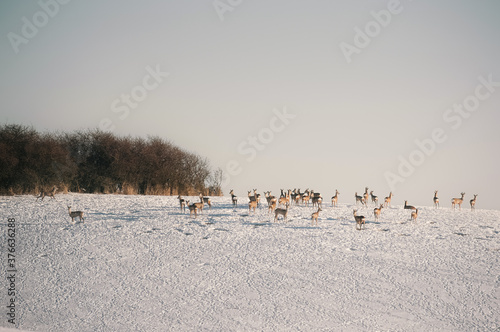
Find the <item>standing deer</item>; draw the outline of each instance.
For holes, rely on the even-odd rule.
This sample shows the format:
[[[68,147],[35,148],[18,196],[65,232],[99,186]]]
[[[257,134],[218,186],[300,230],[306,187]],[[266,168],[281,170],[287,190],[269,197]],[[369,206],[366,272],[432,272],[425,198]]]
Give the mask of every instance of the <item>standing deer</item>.
[[[287,191],[287,201],[290,205],[291,204],[292,198],[292,191],[293,190],[289,189]]]
[[[266,191],[268,192],[264,192],[266,200],[267,200],[268,206],[272,203],[270,202],[276,197],[273,195],[271,195],[271,191]]]
[[[68,206],[68,209],[69,215],[72,219],[73,224],[74,222],[74,218],[79,217],[80,222],[81,221],[84,221],[84,212],[82,211],[71,211],[71,206]]]
[[[409,220],[415,221],[417,220],[418,214],[418,209],[414,209],[416,210],[412,211],[411,215],[411,219]]]
[[[290,201],[290,191],[289,191],[285,194],[283,194],[283,188],[282,190],[282,194],[279,199],[278,202],[279,205],[283,204],[284,205],[288,204]]]
[[[452,198],[451,203],[452,203],[452,207],[455,209],[456,204],[460,205],[459,206],[460,211],[461,209],[461,205],[463,202],[463,198],[464,200],[465,193],[462,192],[461,194],[461,198]]]
[[[373,196],[373,191],[370,191],[370,194],[372,202],[373,203],[376,205],[378,205],[378,197],[374,195]]]
[[[295,200],[295,204],[298,205],[299,203],[299,201],[301,201],[303,197],[303,193],[300,192],[300,187],[296,192]]]
[[[257,193],[257,189],[253,189],[254,191],[254,195],[255,199],[257,202],[258,205],[260,202],[261,195]]]
[[[317,206],[320,207],[322,206],[322,197],[320,196],[314,196],[313,195],[312,200],[313,207]]]
[[[478,195],[476,194],[474,194],[474,198],[470,200],[471,210],[471,211],[474,210],[475,212],[475,208],[476,200]]]
[[[185,212],[186,201],[182,198],[180,194],[179,193],[178,198],[179,202],[181,211]]]
[[[315,220],[316,224],[317,226],[318,224],[318,220],[319,212],[323,210],[319,206],[317,212],[312,213],[311,218],[311,222],[312,226]]]
[[[200,197],[200,202],[197,202],[193,203],[196,207],[196,209],[200,211],[201,214],[203,212],[204,204],[203,199],[204,198]]]
[[[277,203],[277,199],[274,197],[273,197],[270,202],[268,206],[268,210],[270,214],[271,213],[276,209]]]
[[[255,200],[251,201],[249,203],[249,214],[252,208],[254,213],[255,213],[255,211],[258,205],[258,202]]]
[[[235,195],[233,190],[231,189],[230,193],[232,201],[233,206],[237,206],[237,196]]]
[[[363,197],[362,196],[358,196],[356,191],[355,194],[356,204],[357,206],[358,202],[361,202],[362,205],[365,205],[366,203]]]
[[[37,202],[39,198],[41,198],[42,202],[45,196],[49,196],[53,199],[55,199],[55,194],[57,190],[57,187],[55,186],[54,185],[51,191],[46,191],[42,190],[40,194],[37,198]]]
[[[256,201],[256,197],[255,195],[251,195],[251,191],[248,191],[248,195],[249,201]]]
[[[200,191],[199,197],[200,195],[200,199],[203,203],[208,205],[210,210],[211,208],[211,204],[210,197],[204,197]]]
[[[334,196],[332,196],[332,206],[333,206],[337,207],[338,197],[339,193],[337,189],[336,192]]]
[[[356,229],[360,231],[362,226],[364,229],[365,222],[366,220],[364,216],[357,216],[357,209],[353,210],[353,214],[356,222]],[[359,225],[359,229],[358,227]]]
[[[190,218],[194,212],[194,214],[196,219],[197,215],[197,203],[194,203],[190,205],[189,202],[191,201],[187,200],[189,201],[186,201],[186,203],[189,209],[190,213]]]
[[[310,199],[310,195],[308,190],[306,190],[302,196],[302,203],[303,201],[305,205],[308,206],[309,201]]]
[[[439,206],[439,198],[437,196],[438,191],[436,189],[435,191],[433,200],[435,208],[438,208]]]
[[[365,205],[366,207],[368,200],[368,195],[369,197],[368,191],[368,187],[365,187],[365,191],[363,195],[363,197]]]
[[[391,202],[393,195],[391,191],[388,197],[385,197],[384,202],[384,207],[386,207],[386,208],[391,205]]]
[[[375,221],[378,221],[380,217],[381,211],[382,207],[383,209],[383,204],[381,204],[379,208],[374,208],[374,213]]]
[[[283,216],[285,223],[287,220],[287,216],[288,212],[289,204],[286,204],[286,209],[280,208],[275,209],[275,216],[274,221],[276,222],[278,220],[278,216],[280,215]]]
[[[298,195],[297,190],[295,187],[293,191],[292,190],[290,197],[291,195],[290,199],[291,197],[291,201],[296,203],[297,201],[297,197]]]

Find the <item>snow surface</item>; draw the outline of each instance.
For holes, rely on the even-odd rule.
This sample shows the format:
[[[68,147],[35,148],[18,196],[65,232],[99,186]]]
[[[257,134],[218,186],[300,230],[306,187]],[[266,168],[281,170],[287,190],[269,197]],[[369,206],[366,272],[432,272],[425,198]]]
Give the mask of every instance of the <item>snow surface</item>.
[[[367,216],[366,230],[357,231],[352,213],[354,203],[341,195],[337,209],[325,202],[319,216],[319,226],[311,225],[312,207],[291,205],[288,223],[274,223],[264,200],[256,213],[248,213],[248,198],[239,196],[240,205],[234,209],[230,197],[212,197],[212,210],[207,208],[195,219],[180,211],[176,197],[73,194],[61,195],[39,202],[33,196],[0,197],[0,210],[2,218],[2,274],[6,273],[6,255],[5,251],[7,218],[16,217],[17,308],[18,328],[35,331],[289,331],[395,331],[491,331],[500,329],[500,211],[480,210],[420,207],[418,221],[409,221],[410,211],[402,208],[402,202],[383,210],[380,221],[374,222],[373,207],[359,208],[358,214]],[[85,222],[71,224],[66,205],[85,212]],[[7,283],[4,278],[1,292],[5,311]],[[4,314],[0,326],[11,327]]]

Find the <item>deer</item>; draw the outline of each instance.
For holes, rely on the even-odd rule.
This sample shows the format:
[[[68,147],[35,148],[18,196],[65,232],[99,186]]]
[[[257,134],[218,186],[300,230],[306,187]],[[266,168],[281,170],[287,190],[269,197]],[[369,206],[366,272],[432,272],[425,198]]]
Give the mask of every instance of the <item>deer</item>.
[[[255,195],[251,195],[251,191],[248,191],[248,195],[249,201],[256,201],[256,199]]]
[[[307,195],[308,197],[307,199],[311,198],[310,197],[310,192],[308,187],[303,193],[301,193],[299,192],[301,202],[304,203],[304,199]]]
[[[365,205],[365,201],[363,197],[362,196],[358,196],[356,191],[355,194],[356,204],[357,206],[358,202],[361,202],[362,205]]]
[[[211,209],[211,204],[210,197],[204,197],[201,192],[200,192],[199,196],[201,201],[205,204],[206,204],[210,207],[208,208]]]
[[[308,206],[309,201],[310,199],[310,195],[308,190],[306,190],[303,195],[302,198],[302,203],[303,201],[305,205]]]
[[[267,200],[268,206],[272,203],[270,202],[276,197],[273,195],[271,195],[271,191],[266,191],[268,192],[264,192],[266,200]]]
[[[69,215],[72,219],[73,224],[75,222],[74,219],[74,218],[79,217],[80,222],[81,221],[84,221],[84,212],[82,211],[71,211],[71,206],[68,206],[68,209]]]
[[[249,214],[252,208],[254,213],[255,213],[255,211],[256,207],[257,209],[258,204],[257,200],[252,200],[254,201],[250,201],[249,204]]]
[[[312,226],[315,220],[316,224],[317,226],[318,224],[318,220],[319,212],[322,211],[321,207],[318,207],[318,210],[316,212],[312,213],[311,218],[311,222]]]
[[[334,196],[333,195],[331,199],[332,201],[332,206],[338,207],[337,206],[338,197],[339,193],[337,189],[336,192]]]
[[[365,191],[363,195],[363,197],[365,205],[365,207],[368,201],[368,197],[369,195],[368,192],[368,187],[365,187]]]
[[[456,204],[460,205],[459,206],[460,211],[461,209],[461,205],[463,202],[463,201],[465,194],[463,191],[461,194],[461,198],[452,198],[451,202],[452,204],[453,209],[455,209]]]
[[[285,194],[280,196],[278,203],[278,204],[282,205],[281,204],[285,205],[289,203],[290,201],[290,192],[288,192]],[[283,190],[282,191],[283,193]]]
[[[322,205],[322,196],[320,195],[318,196],[313,196],[312,198],[312,202],[314,208],[316,206],[321,207]]]
[[[384,207],[386,207],[386,208],[391,205],[391,202],[393,195],[391,191],[388,197],[385,197],[384,202]]]
[[[190,200],[186,201],[186,203],[189,209],[190,213],[190,218],[194,212],[194,214],[196,219],[197,215],[198,203],[189,204]]]
[[[237,206],[237,197],[234,193],[233,189],[231,189],[230,193],[232,201],[233,206]]]
[[[433,201],[434,203],[435,208],[438,208],[439,206],[439,198],[437,196],[438,190],[435,190],[434,195]]]
[[[475,207],[476,201],[478,195],[476,194],[474,194],[474,198],[470,200],[471,210],[471,211],[475,211]]]
[[[257,204],[259,204],[261,196],[261,195],[257,193],[257,189],[253,189],[254,193],[255,200],[257,201]]]
[[[373,203],[376,205],[378,205],[378,197],[373,194],[373,191],[370,191],[370,194],[372,202]]]
[[[365,222],[366,220],[364,216],[357,216],[357,209],[353,210],[353,214],[356,222],[356,229],[360,231],[362,226],[364,229]],[[359,229],[358,227],[359,225]]]
[[[40,197],[42,202],[45,196],[49,196],[53,199],[55,199],[55,194],[58,188],[55,186],[54,185],[51,191],[44,191],[42,190],[40,194],[37,198],[37,202]]]
[[[182,198],[180,194],[179,193],[178,198],[179,202],[181,211],[185,212],[186,201]]]
[[[417,220],[418,214],[418,209],[415,209],[415,210],[411,212],[411,216],[410,220],[415,221]]]
[[[287,202],[285,209],[281,208],[279,208],[275,209],[275,216],[274,221],[276,222],[278,220],[278,216],[280,215],[283,216],[285,222],[287,221],[287,217],[289,205]]]
[[[294,198],[295,204],[298,205],[299,205],[299,203],[302,199],[303,192],[302,194],[300,191],[300,187],[298,190],[297,188],[296,194]]]
[[[299,194],[298,195],[297,190],[295,187],[294,189],[291,193],[290,195],[291,201],[297,203],[297,197]]]
[[[379,208],[374,208],[374,213],[375,221],[378,221],[380,217],[381,211],[383,207],[383,204],[381,204]]]
[[[407,206],[407,201],[405,200],[404,210],[405,209],[417,210],[416,209],[414,206],[408,205]]]
[[[294,200],[297,206],[299,203],[299,201],[302,201],[304,193],[301,193],[300,191],[300,187],[296,192],[296,194]]]
[[[276,209],[277,203],[277,199],[275,198],[273,198],[270,202],[268,206],[268,210],[270,214],[271,213]]]
[[[196,202],[192,203],[196,206],[196,209],[200,211],[201,214],[203,211],[204,206],[203,197],[200,197],[200,202]]]

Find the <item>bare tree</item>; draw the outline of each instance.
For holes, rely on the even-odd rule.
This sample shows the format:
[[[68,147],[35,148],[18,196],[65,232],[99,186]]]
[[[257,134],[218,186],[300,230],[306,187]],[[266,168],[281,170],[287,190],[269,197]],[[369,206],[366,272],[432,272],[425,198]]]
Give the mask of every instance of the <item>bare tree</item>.
[[[215,171],[211,173],[208,179],[208,187],[210,194],[210,195],[217,196],[221,196],[222,194],[222,189],[223,175],[223,171],[220,167],[215,170]]]

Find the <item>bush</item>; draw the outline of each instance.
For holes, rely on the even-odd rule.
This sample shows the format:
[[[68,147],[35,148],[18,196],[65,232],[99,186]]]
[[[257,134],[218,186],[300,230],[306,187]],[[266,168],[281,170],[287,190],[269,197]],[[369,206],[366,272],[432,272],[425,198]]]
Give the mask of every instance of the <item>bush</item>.
[[[57,186],[59,190],[92,193],[148,194],[167,195],[207,192],[207,184],[209,180],[210,192],[220,192],[220,188],[215,188],[208,161],[200,156],[185,151],[158,137],[150,137],[146,139],[126,137],[119,137],[97,130],[92,130],[58,134],[52,133],[40,134],[31,127],[16,125],[2,125],[0,129],[0,194],[19,194],[34,193]]]

